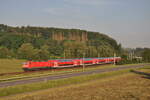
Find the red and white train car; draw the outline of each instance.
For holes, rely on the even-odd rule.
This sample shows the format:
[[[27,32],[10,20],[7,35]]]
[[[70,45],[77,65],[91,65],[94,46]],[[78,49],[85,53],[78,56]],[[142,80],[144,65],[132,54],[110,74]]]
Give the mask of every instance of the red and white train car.
[[[26,62],[23,64],[23,68],[25,71],[34,70],[48,69],[57,68],[71,67],[82,66],[83,64],[86,65],[91,65],[100,64],[104,64],[118,62],[122,59],[119,57],[104,57],[102,58],[83,58],[67,59],[59,59],[44,61],[30,61]]]

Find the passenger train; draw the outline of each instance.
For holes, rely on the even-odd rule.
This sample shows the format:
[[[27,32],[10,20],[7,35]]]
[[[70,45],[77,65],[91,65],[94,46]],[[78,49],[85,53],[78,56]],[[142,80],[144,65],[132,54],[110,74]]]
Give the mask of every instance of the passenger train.
[[[72,67],[82,66],[85,65],[85,66],[92,65],[103,64],[116,63],[120,61],[121,59],[121,57],[103,57],[101,58],[82,58],[66,59],[53,59],[46,61],[29,61],[24,63],[23,66],[23,70],[26,71],[40,70],[45,69],[59,68]]]

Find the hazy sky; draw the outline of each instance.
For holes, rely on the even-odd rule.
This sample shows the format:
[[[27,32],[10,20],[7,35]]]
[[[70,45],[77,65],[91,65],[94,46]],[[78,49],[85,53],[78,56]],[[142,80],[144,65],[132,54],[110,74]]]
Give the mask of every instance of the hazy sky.
[[[102,32],[107,34],[115,39],[123,45],[123,47],[150,47],[150,0],[0,0],[0,23],[3,24],[11,25],[16,26],[28,25],[52,27],[71,28],[86,29],[86,30]]]

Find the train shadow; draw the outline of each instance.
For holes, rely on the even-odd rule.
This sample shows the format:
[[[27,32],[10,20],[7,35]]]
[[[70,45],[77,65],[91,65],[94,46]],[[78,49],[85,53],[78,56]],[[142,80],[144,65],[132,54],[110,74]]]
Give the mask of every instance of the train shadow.
[[[132,70],[129,72],[137,73],[135,74],[143,75],[142,78],[150,79],[150,73],[143,72],[139,71]]]

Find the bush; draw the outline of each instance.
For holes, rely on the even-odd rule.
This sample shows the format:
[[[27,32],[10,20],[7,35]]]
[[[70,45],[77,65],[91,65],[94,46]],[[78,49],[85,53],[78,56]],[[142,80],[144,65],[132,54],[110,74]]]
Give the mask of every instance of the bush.
[[[121,61],[117,63],[117,65],[130,64],[142,63],[143,62],[136,59],[129,60],[125,59],[121,60]]]

